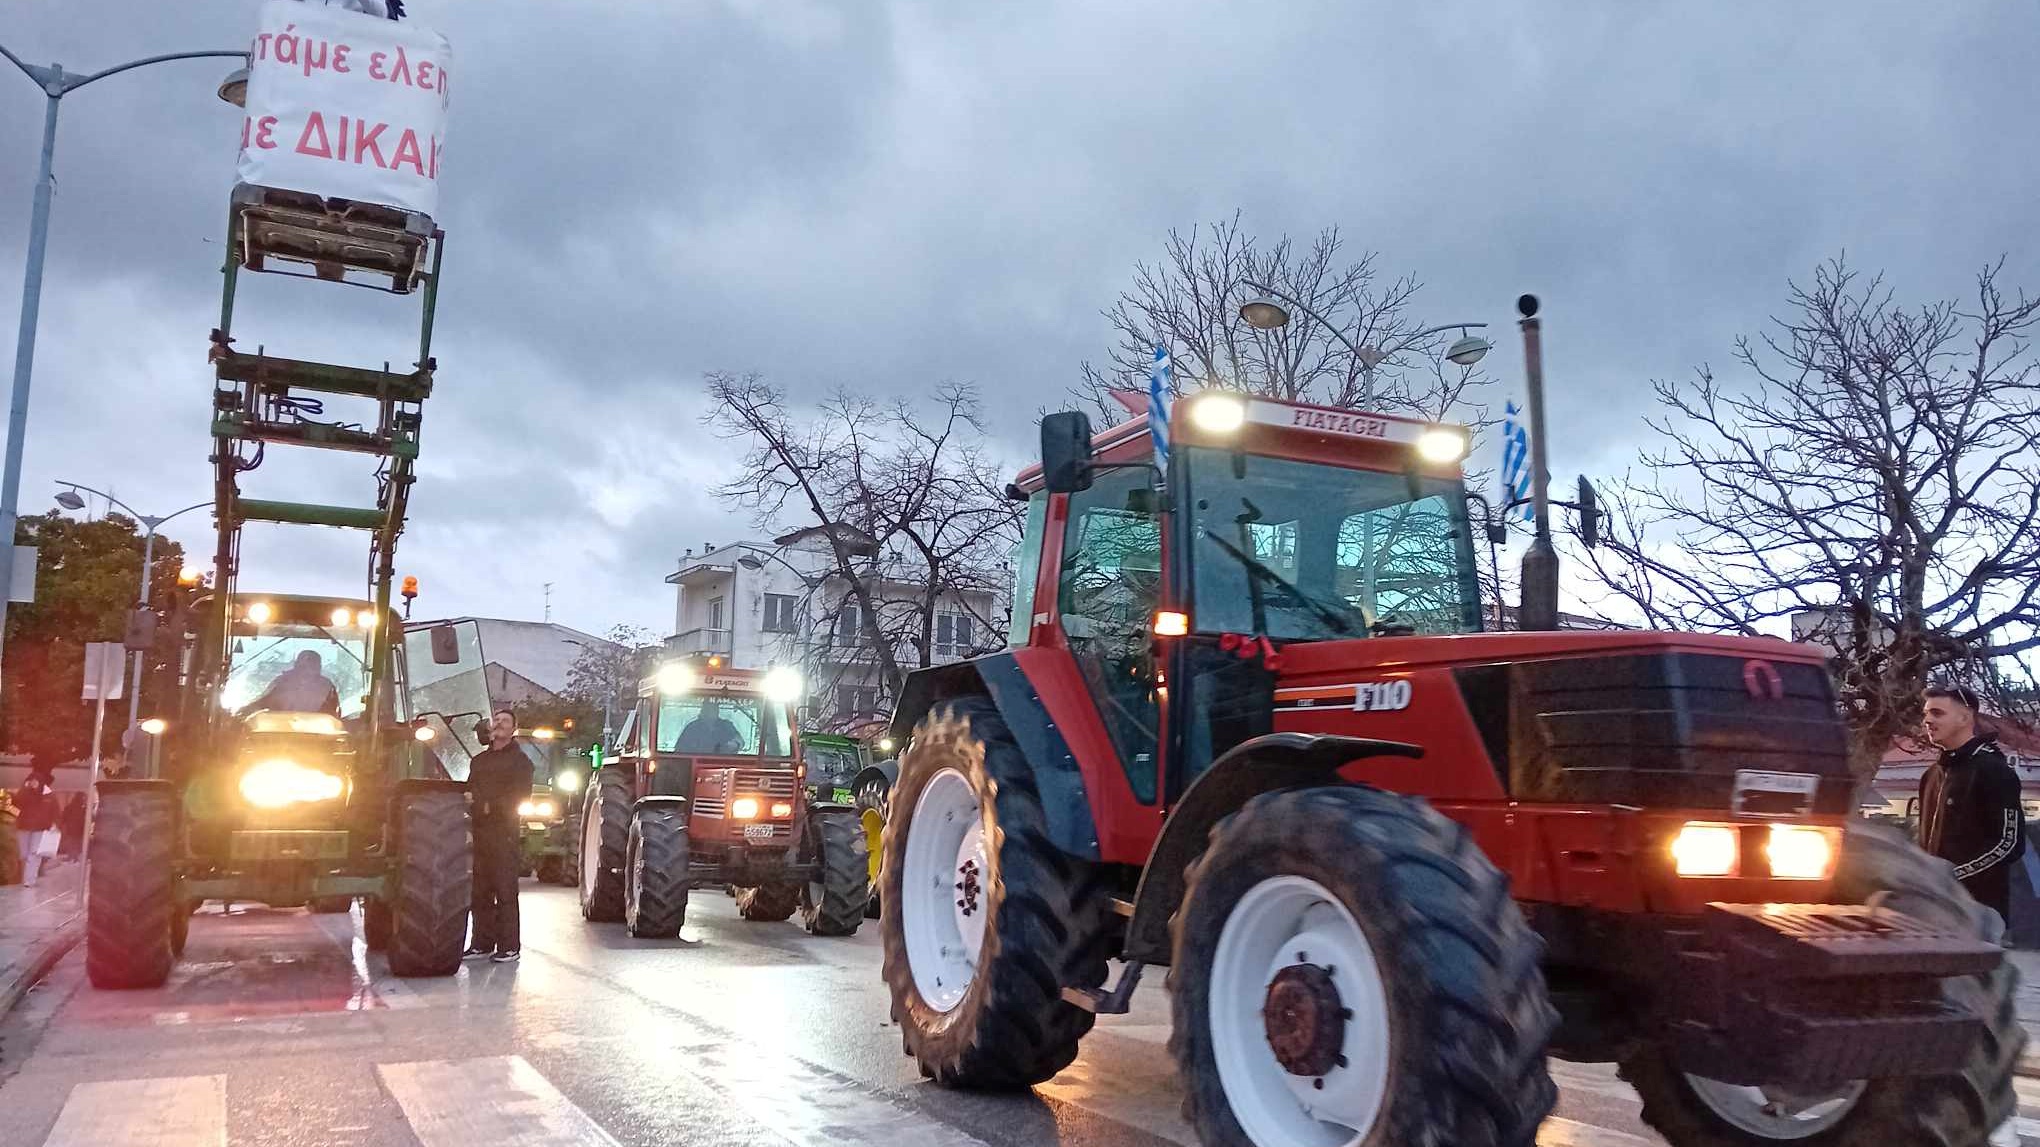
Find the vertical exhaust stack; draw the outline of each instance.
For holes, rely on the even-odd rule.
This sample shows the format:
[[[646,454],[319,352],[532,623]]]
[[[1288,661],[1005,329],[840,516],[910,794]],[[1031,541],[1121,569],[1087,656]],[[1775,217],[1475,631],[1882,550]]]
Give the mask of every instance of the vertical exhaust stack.
[[[1540,320],[1536,317],[1539,304],[1535,295],[1523,294],[1517,301],[1524,344],[1526,375],[1526,397],[1531,423],[1531,467],[1534,538],[1522,561],[1521,598],[1518,615],[1519,628],[1528,632],[1558,629],[1558,584],[1559,560],[1551,538],[1546,426],[1542,371]]]

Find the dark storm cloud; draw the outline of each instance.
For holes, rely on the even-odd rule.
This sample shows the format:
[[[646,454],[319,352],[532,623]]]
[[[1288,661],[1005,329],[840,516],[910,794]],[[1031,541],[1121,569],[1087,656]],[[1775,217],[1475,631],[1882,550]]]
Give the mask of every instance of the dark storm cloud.
[[[709,503],[734,449],[699,427],[701,371],[754,368],[803,395],[840,385],[903,394],[948,377],[980,382],[1002,441],[1023,452],[1029,415],[1109,343],[1101,310],[1169,230],[1241,210],[1262,235],[1340,224],[1352,244],[1424,279],[1423,318],[1496,323],[1495,375],[1519,376],[1511,300],[1526,289],[1545,296],[1556,471],[1617,467],[1634,451],[1650,379],[1726,361],[1731,339],[1780,307],[1785,280],[1844,247],[1912,297],[1953,293],[1979,264],[2008,249],[2014,280],[2040,286],[2030,235],[2035,161],[2025,142],[2040,38],[2022,5],[1130,3],[1001,5],[416,0],[411,9],[453,41],[456,83],[442,218],[451,234],[435,396],[404,564],[430,585],[434,612],[537,612],[542,582],[555,582],[555,616],[590,628],[627,618],[663,627],[670,600],[659,580],[682,549],[743,531],[747,516]],[[203,338],[212,322],[236,118],[209,96],[218,68],[181,63],[110,80],[68,100],[23,509],[38,508],[56,474],[179,505],[207,494]],[[86,68],[150,52],[245,42],[255,4],[76,0],[11,6],[0,40],[31,58]],[[388,301],[290,285],[267,291],[241,327],[245,339],[343,359],[406,358],[412,316]],[[0,84],[0,303],[11,316],[39,106],[17,75]],[[279,563],[358,583],[361,556],[341,538],[264,548]],[[340,501],[366,496],[363,480],[277,467],[275,480]]]

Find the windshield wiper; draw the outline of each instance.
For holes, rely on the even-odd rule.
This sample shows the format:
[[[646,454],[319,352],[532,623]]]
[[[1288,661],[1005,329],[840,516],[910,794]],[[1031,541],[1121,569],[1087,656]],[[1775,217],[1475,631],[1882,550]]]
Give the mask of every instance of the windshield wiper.
[[[1319,601],[1288,580],[1271,567],[1219,535],[1207,530],[1203,535],[1241,563],[1248,571],[1284,589],[1335,632],[1343,635],[1353,632],[1352,625],[1346,616]]]

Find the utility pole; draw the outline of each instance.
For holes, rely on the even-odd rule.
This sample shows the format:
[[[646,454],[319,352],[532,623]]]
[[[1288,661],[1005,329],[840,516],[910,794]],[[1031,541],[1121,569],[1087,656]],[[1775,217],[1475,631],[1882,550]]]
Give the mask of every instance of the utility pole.
[[[1526,631],[1542,631],[1558,629],[1558,557],[1551,538],[1548,481],[1546,425],[1541,353],[1541,325],[1537,315],[1539,303],[1535,295],[1525,294],[1518,298],[1519,326],[1523,334],[1526,372],[1526,397],[1531,426],[1531,468],[1534,539],[1523,557],[1519,629]]]

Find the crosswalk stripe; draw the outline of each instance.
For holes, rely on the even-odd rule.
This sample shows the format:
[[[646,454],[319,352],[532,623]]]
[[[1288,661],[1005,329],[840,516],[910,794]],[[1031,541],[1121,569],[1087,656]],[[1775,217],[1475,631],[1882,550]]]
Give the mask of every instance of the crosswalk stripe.
[[[1541,1127],[1537,1140],[1538,1147],[1657,1147],[1651,1140],[1627,1133],[1594,1126],[1554,1116],[1547,1119]]]
[[[722,1043],[678,1049],[676,1063],[731,1098],[754,1122],[796,1147],[839,1147],[847,1143],[883,1144],[892,1147],[985,1147],[983,1141],[933,1118],[908,1111],[856,1085],[822,1071],[794,1057],[766,1052],[746,1044]],[[788,1096],[799,1096],[799,1102],[788,1102]]]
[[[73,1087],[43,1147],[226,1147],[225,1075],[199,1076],[81,1083]]]
[[[563,1095],[520,1055],[452,1061],[425,1061],[377,1066],[384,1085],[403,1111],[422,1147],[473,1147],[476,1143],[497,1147],[618,1147],[617,1141]]]

